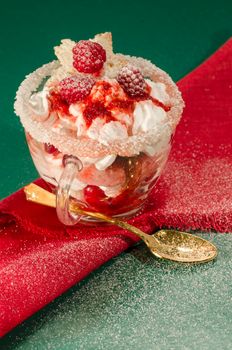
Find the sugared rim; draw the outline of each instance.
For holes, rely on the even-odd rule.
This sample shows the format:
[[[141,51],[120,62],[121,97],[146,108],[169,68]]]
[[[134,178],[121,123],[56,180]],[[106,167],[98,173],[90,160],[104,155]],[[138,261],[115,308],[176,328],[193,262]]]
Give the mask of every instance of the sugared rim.
[[[59,151],[65,154],[71,154],[77,156],[88,157],[91,153],[91,157],[100,157],[111,154],[116,154],[122,156],[132,156],[140,153],[144,148],[144,146],[154,145],[160,141],[165,133],[174,132],[176,126],[180,120],[184,105],[180,92],[177,87],[168,74],[163,71],[146,59],[116,54],[116,56],[124,58],[130,63],[138,67],[142,72],[144,76],[156,82],[160,82],[166,85],[167,92],[170,96],[171,108],[167,114],[169,122],[165,124],[161,130],[153,129],[146,133],[130,136],[124,141],[121,140],[106,146],[94,140],[87,138],[79,138],[64,134],[58,134],[49,128],[49,120],[46,122],[40,122],[32,119],[30,110],[28,106],[28,102],[31,95],[39,86],[44,79],[52,74],[60,65],[59,61],[54,61],[44,65],[28,75],[24,81],[20,85],[16,95],[15,108],[15,112],[19,117],[26,131],[30,133],[33,138],[40,142],[53,144]]]

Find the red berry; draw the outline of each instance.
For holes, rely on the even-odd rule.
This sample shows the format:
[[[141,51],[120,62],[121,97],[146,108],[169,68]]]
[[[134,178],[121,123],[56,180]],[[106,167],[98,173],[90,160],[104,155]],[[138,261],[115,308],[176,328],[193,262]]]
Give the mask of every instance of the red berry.
[[[53,145],[49,143],[45,143],[44,145],[45,149],[46,152],[50,154],[59,153],[58,149]]]
[[[120,71],[118,75],[117,80],[125,92],[131,97],[143,97],[146,93],[146,83],[144,78],[142,74],[139,69],[134,66],[130,64],[127,64],[129,65],[123,67]]]
[[[63,100],[67,101],[70,104],[75,103],[82,100],[89,95],[93,86],[95,82],[91,77],[90,77],[71,76],[62,80],[59,84],[59,91],[61,96]]]
[[[77,43],[76,44],[73,49],[73,65],[79,72],[88,73],[95,73],[99,71],[103,66],[103,65],[106,60],[106,53],[104,49],[100,44],[90,41],[89,41],[82,40]]]
[[[84,197],[86,201],[90,206],[91,207],[96,210],[102,210],[107,209],[110,203],[109,204],[108,198],[105,194],[104,191],[97,186],[92,185],[88,185],[84,190]]]

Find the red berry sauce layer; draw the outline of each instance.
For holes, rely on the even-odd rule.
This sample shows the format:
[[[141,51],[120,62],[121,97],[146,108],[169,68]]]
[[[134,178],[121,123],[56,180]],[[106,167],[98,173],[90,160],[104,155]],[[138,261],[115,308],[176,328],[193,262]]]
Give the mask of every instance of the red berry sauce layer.
[[[66,116],[70,115],[69,108],[70,104],[74,103],[78,103],[87,127],[90,127],[94,119],[101,118],[107,123],[108,122],[117,120],[117,114],[125,114],[132,117],[136,102],[151,100],[155,106],[163,108],[166,112],[170,110],[170,107],[164,104],[150,95],[151,88],[146,82],[143,93],[137,94],[133,96],[128,95],[128,94],[117,81],[113,80],[112,82],[101,80],[95,81],[89,77],[85,77],[81,80],[74,76],[63,80],[59,83],[59,87],[56,91],[52,91],[50,94],[51,109],[59,112]]]

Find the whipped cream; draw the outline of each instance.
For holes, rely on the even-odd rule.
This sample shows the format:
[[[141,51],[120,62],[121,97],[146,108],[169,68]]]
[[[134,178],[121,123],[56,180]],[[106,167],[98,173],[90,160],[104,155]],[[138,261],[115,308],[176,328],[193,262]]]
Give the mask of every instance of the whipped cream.
[[[126,139],[127,139],[128,135],[126,126],[122,125],[120,122],[116,121],[111,121],[109,122],[104,124],[100,130],[99,132],[99,136],[97,140],[98,141],[106,146],[115,141],[122,140],[122,141]]]
[[[171,128],[167,126],[168,119],[167,114],[163,108],[154,105],[151,100],[147,100],[143,101],[137,102],[132,117],[124,113],[115,113],[114,117],[118,120],[106,123],[102,118],[96,118],[88,129],[86,129],[84,119],[82,115],[80,107],[77,105],[71,105],[70,110],[77,118],[76,124],[77,126],[77,134],[78,136],[86,134],[90,138],[95,140],[107,146],[111,143],[118,140],[125,140],[128,136],[128,130],[132,129],[132,135],[136,135],[140,133],[148,132],[152,129],[156,129],[158,134],[162,134],[161,140],[157,143],[153,145],[145,145],[143,150],[147,155],[151,156],[162,151],[162,149],[168,146],[172,133]],[[156,83],[146,78],[147,83],[151,89],[150,95],[156,99],[163,103],[168,103],[169,97],[166,91],[165,83]],[[111,165],[116,157],[115,155],[109,155],[109,158],[106,157],[99,161],[101,165],[100,167],[95,162],[95,166],[99,169],[106,169],[106,167]],[[109,159],[109,165],[106,163]]]
[[[115,155],[108,155],[101,158],[82,157],[79,157],[79,158],[83,165],[83,167],[88,166],[92,164],[94,164],[97,169],[101,171],[103,171],[109,167],[111,165],[112,165],[115,160],[117,156]]]
[[[102,171],[106,169],[113,164],[117,156],[113,154],[112,155],[108,155],[102,158],[95,163],[95,167],[99,170]]]
[[[96,118],[90,127],[87,132],[87,135],[91,138],[107,146],[110,143],[120,140],[125,140],[128,136],[127,132],[127,128],[119,122],[117,121],[113,121],[104,124],[103,120],[99,118]],[[104,170],[111,165],[112,165],[116,158],[116,154],[110,154],[96,161],[95,166],[98,170]]]
[[[135,103],[135,108],[131,116],[118,110],[111,110],[114,120],[107,122],[104,118],[98,117],[94,119],[88,128],[83,115],[83,102],[76,103],[69,106],[69,111],[70,115],[65,115],[59,112],[56,114],[59,121],[55,123],[55,118],[52,128],[58,132],[62,132],[62,128],[72,130],[76,132],[77,137],[87,137],[107,146],[116,141],[125,141],[131,135],[137,135],[141,133],[146,133],[152,129],[156,129],[158,134],[162,134],[161,141],[153,145],[144,145],[143,152],[151,156],[161,151],[169,143],[171,135],[169,128],[162,133],[164,126],[168,122],[167,114],[162,107],[154,105],[151,100],[140,101]],[[41,121],[52,120],[49,116],[49,102],[47,97],[49,93],[49,88],[45,86],[43,90],[32,95],[29,102],[30,107],[33,113],[33,118]],[[124,94],[123,90],[118,86],[116,80],[105,78],[106,82],[112,84],[109,95],[104,94],[104,90],[101,85],[94,86],[91,92],[92,98],[97,101],[103,99],[105,105],[111,104],[112,99],[118,97],[123,98]],[[103,171],[113,164],[117,156],[116,154],[110,154],[101,158],[95,158],[87,157],[80,159],[83,163],[90,164],[94,164],[97,170]],[[162,83],[156,83],[146,78],[146,83],[151,87],[150,95],[163,103],[168,103],[169,97],[166,91],[166,86]]]
[[[166,112],[160,107],[155,106],[152,102],[153,101],[142,101],[138,103],[137,102],[134,112],[134,121],[133,125],[132,132],[135,135],[141,132],[147,132],[152,129],[156,128],[157,130],[166,120]]]
[[[160,102],[164,103],[168,103],[169,99],[169,96],[166,91],[166,87],[165,84],[158,82],[156,83],[148,79],[145,79],[147,83],[151,88],[151,90],[150,95],[154,98],[158,99]]]
[[[158,134],[162,134],[161,140],[158,144],[156,143],[153,145],[145,145],[143,150],[147,155],[152,156],[156,153],[160,152],[162,148],[167,146],[170,140],[171,134],[171,128],[167,126],[167,113],[160,107],[156,106],[150,101],[143,101],[138,103],[137,102],[134,112],[134,122],[132,130],[133,134],[135,135],[142,132],[147,132],[152,129],[156,129]]]
[[[32,113],[32,117],[34,120],[43,121],[47,119],[49,115],[49,109],[50,105],[47,97],[49,93],[49,89],[46,87],[45,86],[43,90],[36,93],[32,94],[29,100],[29,107]]]

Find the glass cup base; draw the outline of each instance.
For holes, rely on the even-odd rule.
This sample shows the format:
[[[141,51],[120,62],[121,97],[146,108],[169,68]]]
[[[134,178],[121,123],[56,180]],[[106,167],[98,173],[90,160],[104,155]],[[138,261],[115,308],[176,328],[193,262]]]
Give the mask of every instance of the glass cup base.
[[[114,218],[116,218],[124,220],[128,220],[138,215],[142,212],[144,205],[144,204],[139,207],[134,209],[127,212],[111,216]],[[110,225],[110,224],[99,219],[87,216],[81,216],[79,223],[86,225],[92,226],[93,224],[101,226],[102,225]]]

